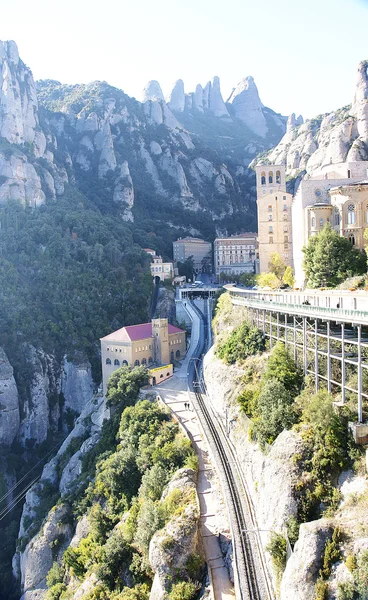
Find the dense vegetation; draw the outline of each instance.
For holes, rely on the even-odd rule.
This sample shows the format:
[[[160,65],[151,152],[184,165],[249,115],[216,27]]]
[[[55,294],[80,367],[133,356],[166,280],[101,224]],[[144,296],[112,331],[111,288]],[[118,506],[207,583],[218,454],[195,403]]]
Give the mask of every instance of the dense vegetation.
[[[48,202],[36,211],[25,209],[15,202],[0,209],[1,226],[0,247],[0,300],[2,308],[0,316],[0,345],[4,347],[15,365],[23,342],[30,343],[60,357],[67,352],[71,357],[75,351],[82,350],[93,363],[97,379],[99,366],[98,351],[98,339],[113,329],[146,320],[151,283],[148,266],[149,258],[133,241],[131,231],[124,223],[105,215],[95,208],[78,192],[71,190],[64,197],[56,202]]]
[[[365,273],[367,269],[367,261],[366,254],[354,248],[350,241],[333,230],[329,224],[326,224],[322,231],[317,235],[309,238],[308,245],[303,248],[304,256],[304,268],[307,282],[309,287],[315,288],[323,286],[326,287],[334,287],[342,282],[349,277]]]
[[[147,375],[141,367],[130,370],[124,368],[109,386],[109,392],[115,397],[113,418],[103,426],[100,442],[83,459],[83,470],[80,479],[79,491],[62,500],[68,511],[67,519],[74,521],[82,515],[88,514],[89,532],[76,547],[68,547],[64,553],[56,555],[57,559],[47,577],[49,600],[69,599],[68,585],[72,575],[81,581],[93,572],[98,580],[88,598],[96,600],[143,600],[148,599],[153,574],[148,559],[149,542],[156,531],[162,528],[171,518],[179,518],[188,503],[195,502],[191,491],[187,492],[175,489],[162,500],[162,491],[176,470],[184,466],[196,469],[197,462],[189,441],[183,435],[166,410],[147,400],[136,402],[138,386],[145,382]],[[191,591],[190,595],[184,596],[190,600],[196,596],[198,586],[190,580],[200,577],[201,558],[193,556],[185,572],[179,571],[173,579],[170,598],[177,598],[176,590],[179,583]],[[122,394],[120,400],[115,396],[116,386]]]

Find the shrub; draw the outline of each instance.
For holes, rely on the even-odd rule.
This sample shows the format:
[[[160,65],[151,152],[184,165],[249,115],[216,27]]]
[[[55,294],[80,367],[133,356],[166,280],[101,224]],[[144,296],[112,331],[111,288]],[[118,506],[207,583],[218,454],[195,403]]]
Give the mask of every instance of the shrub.
[[[56,583],[49,589],[46,595],[46,600],[59,600],[61,596],[66,590],[67,589],[65,584],[63,583]]]
[[[263,333],[255,327],[252,326],[249,322],[245,321],[242,325],[233,330],[226,342],[219,344],[216,352],[218,356],[228,364],[233,364],[239,360],[243,360],[250,356],[261,352],[265,349],[265,345]]]
[[[285,345],[279,341],[274,347],[268,360],[262,380],[265,381],[272,380],[276,380],[283,384],[284,386],[291,394],[296,395],[299,391],[303,381],[303,375],[301,370],[297,366],[295,362],[286,349]]]
[[[328,579],[331,573],[332,565],[341,559],[340,543],[341,541],[341,531],[337,526],[333,532],[331,540],[327,541],[324,552],[323,563],[322,569],[320,570],[320,574],[323,579]]]
[[[327,600],[328,598],[328,586],[326,582],[321,579],[318,579],[315,585],[315,595],[314,600]]]
[[[351,581],[344,581],[346,582],[339,583],[338,586],[338,592],[337,596],[338,600],[354,600],[357,598],[356,589],[356,585]]]
[[[196,583],[190,581],[188,582],[181,582],[173,585],[171,591],[169,595],[169,600],[194,600],[196,596],[200,586]]]
[[[286,565],[287,549],[286,540],[284,536],[275,532],[271,532],[271,537],[266,549],[271,555],[274,567],[276,573],[277,579],[280,579]]]
[[[346,566],[351,573],[355,573],[354,572],[357,568],[357,560],[355,556],[356,555],[350,554],[352,555],[348,555],[345,562]]]
[[[283,429],[290,429],[296,421],[296,414],[292,402],[292,397],[289,392],[282,383],[276,380],[268,380],[262,387],[258,398],[257,417],[254,421],[253,428],[254,434],[261,447],[264,448],[266,443],[272,443]]]

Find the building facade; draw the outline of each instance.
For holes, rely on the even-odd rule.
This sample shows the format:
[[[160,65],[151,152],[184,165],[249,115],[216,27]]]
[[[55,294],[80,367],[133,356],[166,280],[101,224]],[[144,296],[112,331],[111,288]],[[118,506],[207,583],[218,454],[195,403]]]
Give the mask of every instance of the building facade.
[[[304,255],[302,249],[308,242],[309,236],[317,234],[328,221],[334,229],[342,235],[350,239],[360,249],[364,248],[364,230],[368,225],[366,221],[365,208],[368,198],[367,194],[368,172],[368,161],[357,161],[346,163],[332,163],[324,166],[311,178],[302,180],[293,199],[292,209],[293,260],[294,266],[296,287],[303,287],[304,283],[303,261]]]
[[[186,238],[179,239],[173,243],[173,256],[175,262],[185,262],[188,258],[193,257],[195,274],[207,271],[212,265],[212,245],[211,243],[199,238],[194,238],[188,237]]]
[[[260,273],[269,271],[269,262],[273,253],[278,253],[287,266],[293,267],[292,219],[291,210],[293,196],[286,191],[285,170],[285,166],[281,165],[263,165],[256,167],[257,187],[258,244]]]
[[[151,323],[129,326],[120,329],[100,339],[103,382],[103,390],[105,395],[107,390],[107,382],[111,374],[121,366],[158,366],[171,363],[184,357],[186,352],[186,334],[183,330],[168,323],[168,319],[153,319]]]
[[[169,280],[173,279],[174,275],[174,268],[173,263],[169,262],[163,262],[162,257],[160,256],[153,256],[153,262],[150,266],[151,273],[153,277],[159,277],[161,281]]]
[[[238,275],[244,273],[255,273],[255,266],[257,242],[257,233],[244,233],[224,238],[216,238],[214,242],[214,263],[216,278],[222,277],[230,279],[232,275]]]

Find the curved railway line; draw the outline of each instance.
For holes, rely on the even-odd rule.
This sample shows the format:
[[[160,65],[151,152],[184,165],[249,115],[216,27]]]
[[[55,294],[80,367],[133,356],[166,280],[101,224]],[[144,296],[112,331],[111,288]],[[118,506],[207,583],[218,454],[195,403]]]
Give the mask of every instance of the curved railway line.
[[[219,432],[220,428],[211,414],[204,399],[204,395],[201,390],[200,374],[202,363],[201,354],[207,338],[207,329],[208,325],[205,318],[195,305],[190,303],[200,320],[201,332],[198,345],[193,354],[195,359],[190,363],[188,371],[188,383],[197,412],[200,412],[207,429],[206,434],[211,437],[218,459],[218,464],[222,471],[224,483],[227,490],[227,500],[230,517],[233,540],[233,546],[237,568],[240,600],[272,600],[274,596],[270,583],[260,547],[260,542],[251,505],[230,449]]]

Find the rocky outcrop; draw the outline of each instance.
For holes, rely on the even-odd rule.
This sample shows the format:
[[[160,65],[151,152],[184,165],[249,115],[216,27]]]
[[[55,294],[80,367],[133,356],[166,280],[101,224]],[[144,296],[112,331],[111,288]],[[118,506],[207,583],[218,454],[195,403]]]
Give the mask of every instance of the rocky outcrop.
[[[329,521],[324,519],[302,524],[300,528],[299,538],[295,546],[294,551],[287,563],[285,571],[282,578],[280,589],[280,600],[313,600],[315,584],[318,577],[319,570],[322,566],[324,549],[327,540],[331,538],[333,530]]]
[[[0,118],[0,136],[14,144],[33,144],[36,140],[36,145],[38,149],[45,147],[44,134],[36,135],[36,130],[39,126],[38,115],[38,102],[33,77],[29,68],[20,60],[17,47],[14,41],[0,42],[0,103],[1,107]]]
[[[143,97],[142,99],[144,103],[148,101],[154,101],[152,102],[161,101],[165,101],[164,96],[161,88],[159,83],[154,80],[150,80],[146,86],[143,91]]]
[[[266,136],[268,129],[266,119],[263,110],[263,105],[260,100],[257,87],[254,81],[253,77],[249,76],[241,80],[237,86],[233,90],[227,102],[232,105],[235,117],[240,120],[252,131],[257,135],[263,138]]]
[[[183,112],[185,107],[185,98],[184,85],[183,81],[180,79],[176,81],[168,99],[168,104],[171,110],[179,112]]]
[[[168,596],[168,590],[172,583],[174,577],[184,579],[188,577],[188,560],[192,555],[201,553],[198,528],[199,508],[196,492],[196,473],[190,469],[181,469],[174,476],[163,493],[163,499],[176,489],[180,490],[186,493],[192,492],[193,501],[186,503],[182,514],[172,517],[163,529],[155,533],[150,543],[149,550],[149,558],[150,564],[155,574],[149,600],[166,600]]]
[[[357,130],[360,138],[364,141],[368,141],[368,59],[360,63],[358,67],[358,74],[355,92],[352,106],[351,113],[356,119]]]
[[[321,115],[302,124],[292,114],[289,119],[286,133],[280,142],[259,164],[264,160],[269,161],[273,164],[286,164],[286,175],[295,176],[304,171],[306,172],[306,177],[316,177],[323,178],[328,169],[333,179],[334,165],[368,160],[368,61],[362,61],[358,68],[358,76],[352,106],[347,106],[328,114]]]
[[[64,357],[61,374],[60,383],[64,401],[64,407],[72,410],[80,414],[91,399],[95,390],[95,386],[92,377],[91,366],[89,362],[82,354],[76,355],[73,362]]]
[[[69,512],[69,508],[64,505],[58,505],[50,513],[40,532],[27,546],[20,559],[20,563],[22,576],[21,583],[23,591],[29,595],[22,595],[22,600],[30,599],[30,592],[34,593],[37,589],[37,596],[31,596],[31,598],[42,598],[46,592],[45,580],[46,576],[52,565],[58,552],[64,550],[70,539],[72,534],[72,529],[70,525],[66,523]]]
[[[17,388],[13,374],[13,369],[9,362],[4,350],[0,347],[0,444],[10,446],[14,440],[18,432],[20,421],[19,401]]]

